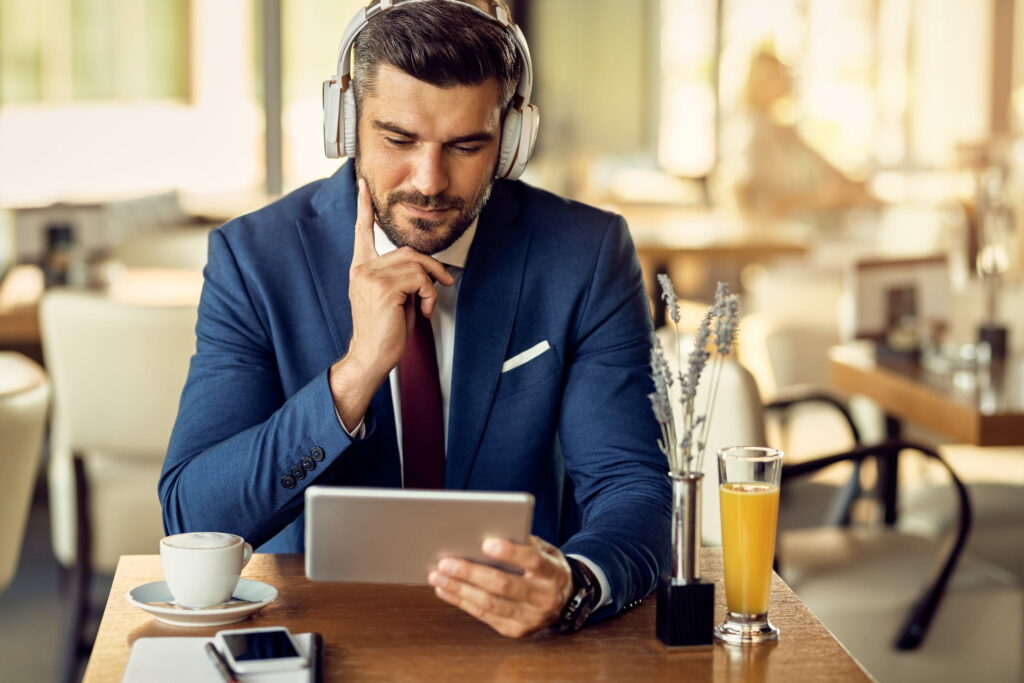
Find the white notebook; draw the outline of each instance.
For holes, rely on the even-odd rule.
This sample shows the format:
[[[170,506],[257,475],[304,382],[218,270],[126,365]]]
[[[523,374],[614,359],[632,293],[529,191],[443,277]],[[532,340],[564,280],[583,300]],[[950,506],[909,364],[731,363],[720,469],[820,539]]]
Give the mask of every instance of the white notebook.
[[[206,637],[149,637],[137,639],[133,644],[121,683],[179,683],[184,680],[193,683],[223,683],[223,680],[210,660],[204,648],[206,643],[213,639]],[[308,683],[311,679],[311,668],[300,670],[239,675],[239,681],[258,683]],[[294,634],[303,655],[309,656],[312,633]]]

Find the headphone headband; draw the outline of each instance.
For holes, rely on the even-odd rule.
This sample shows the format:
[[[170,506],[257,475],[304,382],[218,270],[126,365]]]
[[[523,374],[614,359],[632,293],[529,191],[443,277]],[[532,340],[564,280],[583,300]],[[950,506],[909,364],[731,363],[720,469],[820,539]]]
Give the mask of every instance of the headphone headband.
[[[351,65],[352,49],[356,38],[367,25],[371,18],[398,6],[428,1],[429,0],[375,0],[364,7],[360,8],[350,21],[339,44],[336,73],[343,91],[348,89],[351,78]],[[529,105],[532,92],[533,75],[532,60],[527,42],[519,26],[513,22],[503,7],[487,4],[494,10],[493,14],[479,7],[460,0],[445,0],[470,9],[505,28],[511,35],[521,57],[522,64],[516,92],[522,99],[523,106]]]
[[[540,112],[531,102],[533,79],[532,59],[525,37],[503,6],[487,3],[489,11],[460,0],[445,0],[471,9],[503,27],[511,36],[521,59],[520,75],[512,101],[506,111],[496,176],[515,179],[523,172],[536,140]],[[373,17],[401,5],[424,2],[429,0],[375,0],[357,11],[347,26],[340,42],[335,75],[323,85],[325,154],[329,157],[354,156],[356,150],[355,111],[351,69],[353,46],[357,37]]]

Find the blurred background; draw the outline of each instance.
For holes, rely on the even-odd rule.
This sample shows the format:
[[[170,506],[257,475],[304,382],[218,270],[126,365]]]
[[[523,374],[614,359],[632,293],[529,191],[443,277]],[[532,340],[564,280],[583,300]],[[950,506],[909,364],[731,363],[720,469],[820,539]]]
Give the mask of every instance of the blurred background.
[[[531,44],[542,127],[525,181],[626,216],[652,296],[652,316],[664,324],[653,275],[668,273],[684,301],[683,331],[693,328],[721,280],[742,294],[745,314],[739,357],[764,405],[806,387],[837,392],[868,441],[891,432],[889,409],[835,384],[829,361],[836,347],[860,338],[890,359],[917,363],[958,401],[985,413],[1024,414],[1024,290],[1024,0],[512,0],[512,10]],[[25,645],[43,635],[87,644],[118,554],[155,552],[161,531],[154,485],[187,364],[208,230],[338,168],[322,154],[320,83],[334,73],[340,33],[361,3],[354,0],[0,0],[0,355],[32,364],[0,377],[0,399],[48,386],[38,443],[28,439],[25,493],[11,499],[11,583],[0,600],[0,678],[44,681],[68,673],[59,656]],[[1015,423],[995,441],[968,438],[907,419],[906,433],[937,447],[977,492],[976,554],[997,585],[994,604],[1021,615],[1024,571],[1024,428]],[[951,527],[949,505],[933,508],[929,492],[944,478],[925,462],[907,459],[901,470],[900,529],[938,540]],[[940,635],[916,662],[886,660],[881,647],[842,633],[843,616],[827,624],[879,680],[957,680]],[[768,438],[796,459],[851,445],[841,418],[810,408],[794,418],[768,423]],[[1020,680],[1023,627],[1014,615],[1000,661],[990,680]],[[808,526],[816,512],[791,504],[791,526]],[[173,316],[157,334],[140,314]],[[91,520],[92,549],[81,548],[83,517]],[[151,366],[174,356],[166,377],[151,377]],[[850,479],[849,471],[819,480],[834,489]],[[134,406],[116,407],[117,394],[132,396]],[[869,487],[874,476],[868,467],[857,475]],[[103,412],[117,417],[103,434]],[[67,609],[82,598],[84,615]]]
[[[1015,0],[633,0],[517,0],[512,7],[529,38],[537,69],[535,100],[542,105],[543,127],[526,180],[559,193],[620,211],[630,220],[646,268],[672,269],[683,294],[707,298],[709,282],[722,278],[739,285],[744,268],[794,256],[840,269],[860,256],[948,253],[955,291],[970,287],[986,237],[978,211],[986,169],[995,200],[1019,209],[1024,143],[1019,136],[1024,116],[1024,15]],[[68,251],[81,280],[86,266],[140,230],[189,223],[218,223],[336,169],[320,150],[320,83],[333,72],[340,31],[359,3],[352,0],[4,0],[0,6],[0,264],[43,259],[51,242]],[[1021,232],[1007,229],[994,238],[987,266],[1016,280],[1021,263]],[[683,248],[733,236],[733,253],[688,253]],[[746,273],[753,280],[763,273],[757,266]]]

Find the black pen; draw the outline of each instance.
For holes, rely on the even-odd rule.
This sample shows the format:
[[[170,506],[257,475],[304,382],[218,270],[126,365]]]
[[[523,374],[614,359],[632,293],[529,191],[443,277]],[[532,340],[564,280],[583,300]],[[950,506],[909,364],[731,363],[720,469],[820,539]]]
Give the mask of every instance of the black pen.
[[[205,646],[206,652],[223,679],[227,683],[238,683],[236,676],[223,656],[211,642],[207,642]]]

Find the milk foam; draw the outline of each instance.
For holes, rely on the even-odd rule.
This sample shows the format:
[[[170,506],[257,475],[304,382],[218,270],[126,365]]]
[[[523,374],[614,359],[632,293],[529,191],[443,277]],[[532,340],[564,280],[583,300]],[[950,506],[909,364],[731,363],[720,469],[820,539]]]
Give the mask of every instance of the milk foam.
[[[173,535],[165,538],[163,542],[169,546],[184,549],[214,549],[232,546],[242,541],[239,537],[231,534],[216,532],[192,532]]]

